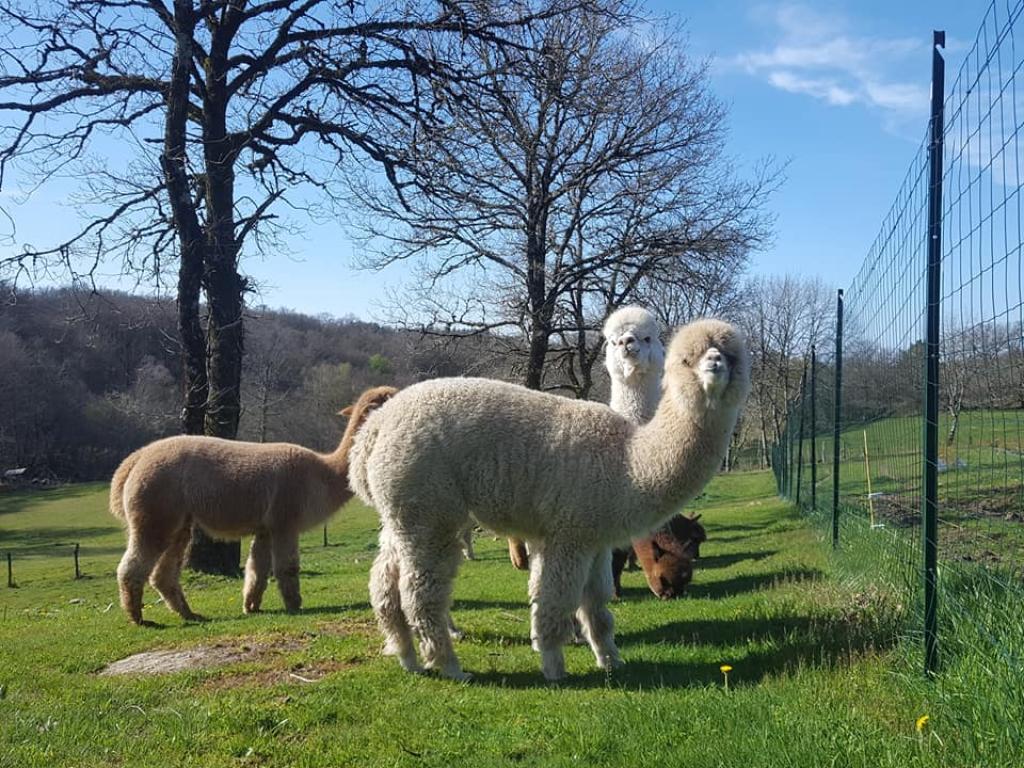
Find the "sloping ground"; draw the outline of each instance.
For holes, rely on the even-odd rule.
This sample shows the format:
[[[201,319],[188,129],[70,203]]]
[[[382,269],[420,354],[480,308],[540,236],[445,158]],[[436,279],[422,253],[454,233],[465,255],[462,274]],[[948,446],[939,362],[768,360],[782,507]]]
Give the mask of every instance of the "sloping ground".
[[[485,765],[875,766],[974,764],[953,752],[957,740],[942,712],[925,702],[926,689],[910,684],[905,654],[891,645],[904,608],[897,597],[862,581],[851,587],[834,580],[824,544],[787,506],[776,500],[768,473],[720,476],[699,503],[709,535],[689,597],[665,603],[648,593],[641,573],[624,574],[625,599],[613,608],[626,668],[609,675],[596,671],[586,648],[571,648],[566,657],[571,678],[559,686],[545,685],[529,643],[525,575],[510,569],[502,542],[485,535],[478,543],[478,561],[463,564],[455,594],[455,619],[467,636],[458,645],[464,667],[476,675],[470,685],[404,674],[393,659],[381,657],[366,593],[367,574],[374,553],[376,517],[353,503],[331,522],[327,549],[318,530],[303,539],[303,614],[288,617],[270,590],[263,615],[242,615],[239,581],[193,576],[184,585],[194,608],[212,621],[186,626],[147,592],[145,614],[160,627],[130,627],[118,608],[113,576],[122,535],[105,511],[105,488],[94,486],[28,496],[0,496],[0,549],[10,537],[35,545],[39,552],[13,561],[18,588],[0,592],[0,766],[209,764],[214,766]],[[110,664],[148,650],[179,657],[198,648],[248,649],[213,665],[158,674],[99,675]],[[84,579],[74,581],[72,560],[63,549],[45,552],[45,531],[57,531],[63,542],[84,531],[94,552],[83,558]],[[914,723],[923,713],[931,718],[919,733]],[[720,665],[733,666],[726,687]]]

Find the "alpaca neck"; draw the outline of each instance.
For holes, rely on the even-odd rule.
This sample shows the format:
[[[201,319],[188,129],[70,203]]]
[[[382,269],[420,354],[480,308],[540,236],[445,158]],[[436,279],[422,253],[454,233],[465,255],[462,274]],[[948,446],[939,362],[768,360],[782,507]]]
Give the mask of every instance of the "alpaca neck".
[[[321,458],[330,469],[337,480],[337,495],[347,497],[349,493],[348,488],[348,478],[350,451],[356,432],[362,420],[357,413],[349,417],[348,423],[337,448],[331,453],[321,454]]]
[[[654,416],[660,399],[660,389],[661,369],[650,371],[644,376],[628,382],[617,376],[611,378],[611,394],[609,404],[612,410],[635,423],[645,423]]]
[[[701,491],[718,470],[736,423],[739,408],[709,399],[695,384],[690,392],[665,393],[652,420],[636,430],[628,445],[629,489],[631,516],[628,525],[634,535],[642,535],[658,527]]]

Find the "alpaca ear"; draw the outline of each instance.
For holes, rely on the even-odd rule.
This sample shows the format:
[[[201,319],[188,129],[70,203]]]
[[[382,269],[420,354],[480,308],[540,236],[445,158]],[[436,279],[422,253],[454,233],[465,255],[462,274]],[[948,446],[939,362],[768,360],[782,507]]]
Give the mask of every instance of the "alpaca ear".
[[[693,522],[697,522],[702,517],[702,513],[701,513],[694,516],[692,515],[688,518]]]
[[[354,412],[354,406],[350,405],[341,410],[336,414],[340,416],[351,417]]]

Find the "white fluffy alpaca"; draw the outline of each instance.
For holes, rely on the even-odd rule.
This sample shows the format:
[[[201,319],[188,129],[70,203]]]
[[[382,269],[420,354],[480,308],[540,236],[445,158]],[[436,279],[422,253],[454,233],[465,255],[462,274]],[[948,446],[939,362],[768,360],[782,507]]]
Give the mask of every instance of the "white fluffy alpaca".
[[[530,567],[531,635],[547,679],[564,677],[563,645],[572,634],[572,616],[576,608],[599,667],[620,664],[613,636],[613,620],[606,607],[608,567],[596,557],[612,545],[656,528],[698,493],[719,468],[749,386],[749,360],[744,341],[734,326],[707,319],[682,328],[669,345],[662,400],[651,422],[639,427],[602,405],[563,398],[485,379],[438,379],[410,386],[369,418],[352,449],[350,475],[353,490],[382,516],[380,550],[370,576],[371,601],[390,650],[408,670],[419,670],[412,634],[417,633],[425,666],[454,679],[465,679],[447,631],[452,585],[460,560],[459,534],[471,515],[490,529],[537,543]]]
[[[661,394],[661,381],[666,353],[659,337],[660,329],[658,321],[652,313],[640,307],[628,306],[616,311],[607,318],[603,328],[606,345],[605,363],[611,380],[610,408],[635,423],[644,423],[654,416]]]

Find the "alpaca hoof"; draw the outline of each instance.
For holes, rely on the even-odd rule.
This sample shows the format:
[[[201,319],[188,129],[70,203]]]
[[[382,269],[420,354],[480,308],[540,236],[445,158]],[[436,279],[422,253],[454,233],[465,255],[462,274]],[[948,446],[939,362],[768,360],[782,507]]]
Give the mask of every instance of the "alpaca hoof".
[[[187,622],[200,623],[205,623],[211,620],[202,615],[191,612],[182,616],[183,620]]]
[[[464,639],[464,632],[453,626],[449,628],[449,633],[450,637],[454,640],[460,640]]]
[[[467,683],[472,681],[473,677],[472,673],[466,672],[460,669],[453,672],[442,672],[443,676],[454,681]]]
[[[259,613],[261,609],[261,602],[253,600],[246,600],[243,605],[243,610],[245,614],[252,614]]]
[[[623,667],[625,663],[617,653],[608,653],[603,655],[597,659],[597,667],[604,670],[611,670]]]

